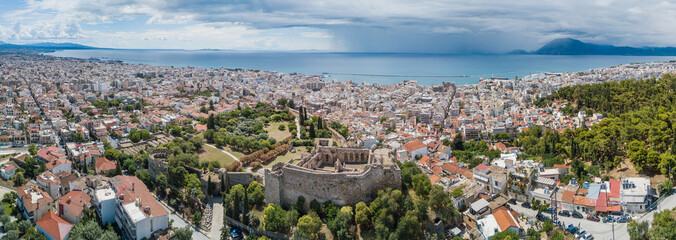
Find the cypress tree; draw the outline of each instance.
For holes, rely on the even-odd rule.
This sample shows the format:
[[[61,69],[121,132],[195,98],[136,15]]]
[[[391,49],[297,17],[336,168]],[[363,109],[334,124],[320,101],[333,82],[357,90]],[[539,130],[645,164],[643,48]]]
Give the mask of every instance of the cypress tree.
[[[212,181],[210,176],[206,176],[208,177],[207,186],[207,195],[210,197],[212,194]]]
[[[310,139],[314,139],[316,137],[315,133],[314,124],[310,124],[309,135]]]

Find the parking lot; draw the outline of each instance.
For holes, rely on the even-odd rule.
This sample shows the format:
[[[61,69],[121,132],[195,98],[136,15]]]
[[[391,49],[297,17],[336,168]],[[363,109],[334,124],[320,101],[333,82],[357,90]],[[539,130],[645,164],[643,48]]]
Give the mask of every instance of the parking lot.
[[[610,223],[596,222],[588,220],[584,218],[580,219],[571,217],[567,217],[559,216],[559,219],[565,227],[569,224],[573,224],[575,226],[580,228],[593,235],[594,239],[600,240],[613,239],[613,224],[614,226],[614,239],[630,239],[627,230],[627,223],[616,223],[612,224]],[[510,204],[510,207],[519,213],[535,219],[537,212],[531,209],[521,207],[519,202],[516,204]]]

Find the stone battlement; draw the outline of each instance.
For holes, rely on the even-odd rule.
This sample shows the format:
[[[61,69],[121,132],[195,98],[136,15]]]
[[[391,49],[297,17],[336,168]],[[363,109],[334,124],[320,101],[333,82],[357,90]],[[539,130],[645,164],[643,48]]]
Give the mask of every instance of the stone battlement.
[[[265,179],[266,199],[268,203],[273,203],[288,207],[302,195],[306,200],[306,208],[313,199],[320,202],[331,201],[338,205],[354,205],[360,201],[369,202],[375,198],[379,190],[387,188],[399,189],[401,185],[401,172],[394,160],[394,149],[381,146],[370,150],[366,149],[331,147],[320,147],[295,165],[284,163],[276,163],[272,169],[265,169]],[[351,169],[344,167],[345,163],[350,164],[362,164],[364,169]],[[329,171],[317,169],[325,165],[336,166],[335,171]]]

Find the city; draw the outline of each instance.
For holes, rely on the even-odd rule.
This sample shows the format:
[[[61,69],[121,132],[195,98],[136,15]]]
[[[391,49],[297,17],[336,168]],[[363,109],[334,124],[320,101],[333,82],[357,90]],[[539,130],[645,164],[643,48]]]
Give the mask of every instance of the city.
[[[532,74],[522,78],[485,78],[476,84],[460,85],[450,82],[426,87],[410,80],[391,85],[332,80],[330,76],[281,73],[261,70],[157,66],[108,60],[61,58],[36,53],[1,53],[0,59],[0,150],[2,163],[3,239],[37,239],[41,234],[48,239],[88,239],[87,234],[104,239],[257,239],[405,239],[424,238],[501,239],[507,236],[568,239],[629,239],[631,224],[650,221],[676,206],[671,184],[671,163],[660,161],[639,165],[631,148],[627,158],[608,163],[575,156],[575,136],[568,147],[565,135],[585,136],[578,131],[596,131],[595,125],[607,126],[609,115],[560,100],[556,90],[589,84],[616,83],[626,79],[659,79],[676,71],[676,62],[635,63],[578,72]],[[668,169],[648,177],[641,168]],[[671,132],[666,132],[663,149],[667,153]],[[582,151],[599,151],[601,144]],[[556,144],[546,142],[553,133]]]

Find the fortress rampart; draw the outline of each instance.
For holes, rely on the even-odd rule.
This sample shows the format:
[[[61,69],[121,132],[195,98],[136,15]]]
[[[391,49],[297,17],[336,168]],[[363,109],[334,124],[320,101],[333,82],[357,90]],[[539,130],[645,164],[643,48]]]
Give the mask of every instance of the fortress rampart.
[[[273,203],[288,207],[302,195],[306,200],[306,208],[314,198],[321,203],[329,200],[338,205],[354,205],[360,201],[369,202],[375,198],[379,190],[387,188],[399,189],[401,185],[401,173],[394,160],[394,149],[381,146],[370,150],[366,149],[331,147],[324,147],[320,146],[308,156],[300,160],[297,164],[279,163],[265,171],[265,179],[266,199],[268,203]],[[327,166],[334,166],[332,171],[319,168]],[[361,169],[349,167],[357,163]]]

